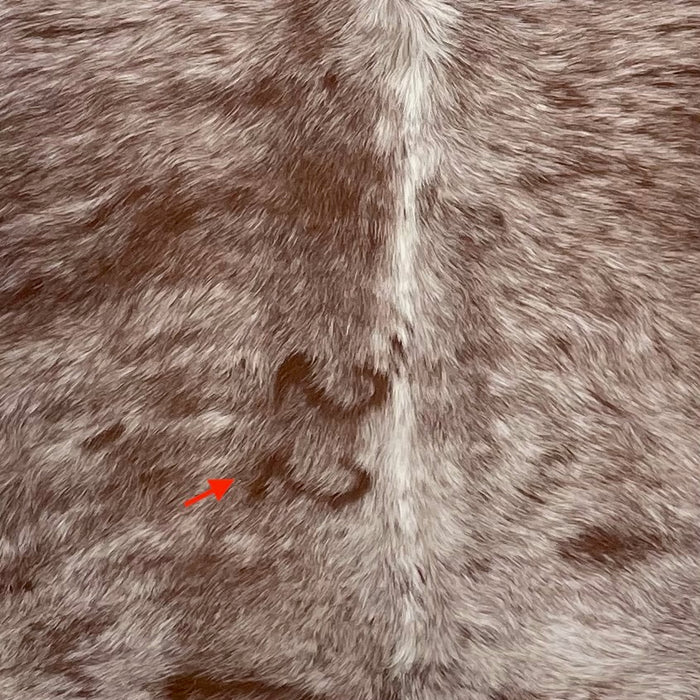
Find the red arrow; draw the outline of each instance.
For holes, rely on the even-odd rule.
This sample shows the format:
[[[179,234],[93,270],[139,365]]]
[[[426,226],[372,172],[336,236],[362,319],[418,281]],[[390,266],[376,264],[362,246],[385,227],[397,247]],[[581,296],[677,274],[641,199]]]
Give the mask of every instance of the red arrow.
[[[208,482],[211,488],[184,502],[185,507],[190,506],[210,495],[215,495],[217,500],[221,500],[221,499],[233,483],[235,479],[207,479]]]

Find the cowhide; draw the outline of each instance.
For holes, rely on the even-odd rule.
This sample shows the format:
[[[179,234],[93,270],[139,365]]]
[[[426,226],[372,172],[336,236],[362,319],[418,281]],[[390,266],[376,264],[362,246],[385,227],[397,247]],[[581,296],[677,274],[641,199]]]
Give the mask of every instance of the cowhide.
[[[0,0],[0,700],[700,700],[700,0]],[[236,479],[226,497],[183,506],[211,477]]]

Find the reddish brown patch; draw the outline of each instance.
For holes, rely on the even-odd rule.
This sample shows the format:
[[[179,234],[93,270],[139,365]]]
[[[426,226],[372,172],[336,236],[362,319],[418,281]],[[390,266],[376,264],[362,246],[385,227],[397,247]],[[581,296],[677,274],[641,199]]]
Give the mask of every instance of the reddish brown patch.
[[[170,367],[162,371],[145,382],[148,389],[147,401],[157,412],[166,418],[176,420],[199,414],[208,406],[212,406],[217,398],[216,392],[212,390],[211,394],[203,395],[202,385],[186,368]],[[160,353],[165,354],[178,348],[189,345],[187,339],[183,337],[179,338],[174,335],[167,334],[162,338],[158,338],[153,341],[156,345],[149,345],[148,349],[144,349],[144,357],[157,357]]]
[[[65,41],[71,39],[89,39],[93,41],[98,41],[116,33],[127,31],[142,31],[143,27],[141,22],[125,20],[100,23],[96,27],[84,19],[60,17],[56,20],[51,21],[53,12],[44,17],[28,11],[26,15],[20,15],[18,23],[18,30],[30,38],[38,38],[45,41],[58,40]]]
[[[273,109],[277,108],[282,104],[284,100],[289,100],[285,87],[280,80],[269,76],[267,76],[260,79],[250,92],[248,98],[252,106],[257,109]],[[288,88],[293,86],[287,85]]]
[[[559,546],[560,555],[565,559],[580,564],[594,563],[617,567],[623,567],[645,560],[648,556],[662,548],[662,541],[660,537],[652,533],[629,533],[621,530],[609,529],[599,526],[594,526],[581,533],[578,537],[566,541]]]
[[[290,458],[290,453],[283,453],[279,452],[268,456],[260,463],[258,470],[258,475],[254,481],[248,486],[248,493],[249,501],[256,503],[264,499],[268,492],[270,483],[273,478],[283,476],[287,471],[287,465]]]
[[[34,299],[40,296],[46,284],[46,280],[40,277],[30,277],[22,282],[16,287],[3,294],[0,298],[0,312],[6,313],[18,307],[25,306]]]
[[[322,82],[324,89],[331,93],[335,91],[338,87],[338,77],[334,73],[328,72],[324,75]]]
[[[66,277],[48,275],[38,276],[29,277],[10,290],[0,294],[0,314],[13,314],[7,319],[5,328],[9,339],[16,334],[12,331],[26,332],[28,326],[35,326],[50,322],[59,314],[71,306],[80,304],[87,297],[87,290],[79,285],[73,285],[70,279]]]
[[[36,572],[39,566],[38,557],[34,556],[30,557],[26,556],[23,557],[17,556],[7,564],[0,568],[0,592],[3,596],[18,595],[32,592],[35,587],[35,580]]]
[[[125,427],[120,421],[97,433],[82,443],[83,448],[90,451],[98,451],[103,449],[107,446],[121,437],[125,432]]]
[[[168,679],[165,684],[165,697],[169,700],[226,700],[237,697],[254,697],[258,700],[322,700],[322,696],[315,695],[304,691],[292,685],[276,685],[253,679],[231,680],[224,680],[200,673],[187,673],[173,676]]]
[[[130,509],[139,510],[142,516],[155,519],[160,515],[161,509],[172,509],[170,498],[179,487],[182,472],[188,466],[191,445],[165,431],[152,431],[134,433],[117,443],[107,452],[104,462],[107,470],[99,479],[96,497],[97,502],[124,503],[114,513],[120,517],[128,517]],[[143,500],[147,495],[149,508],[143,512]]]

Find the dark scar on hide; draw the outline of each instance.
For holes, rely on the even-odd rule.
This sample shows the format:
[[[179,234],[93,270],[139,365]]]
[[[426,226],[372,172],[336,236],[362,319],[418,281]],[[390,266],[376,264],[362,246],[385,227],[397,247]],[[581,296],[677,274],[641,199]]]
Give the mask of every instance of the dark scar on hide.
[[[290,465],[291,452],[283,453],[279,452],[271,455],[264,459],[261,465],[258,476],[250,485],[248,489],[249,501],[253,503],[261,501],[268,493],[270,483],[274,477],[280,480],[286,493],[292,497],[306,496],[321,504],[336,510],[360,500],[371,490],[372,484],[371,476],[364,470],[346,458],[341,459],[341,464],[347,471],[355,473],[355,482],[352,488],[344,492],[330,493],[325,493],[319,489],[294,479]]]
[[[349,407],[342,406],[328,397],[324,391],[318,387],[314,375],[314,362],[305,353],[297,352],[289,355],[278,368],[273,388],[273,404],[278,409],[287,395],[296,385],[301,389],[309,405],[318,409],[330,419],[351,423],[356,422],[366,412],[379,408],[387,402],[389,394],[389,380],[387,375],[377,372],[366,366],[353,369],[355,379],[371,381],[373,389],[372,394],[361,402]],[[258,502],[265,498],[273,479],[280,480],[287,495],[294,497],[306,496],[318,503],[336,510],[358,501],[372,489],[372,476],[347,457],[341,458],[340,463],[345,471],[354,475],[354,485],[347,491],[328,493],[314,486],[295,479],[290,463],[293,451],[292,447],[287,447],[266,456],[260,464],[257,478],[248,486],[248,498],[250,502]]]
[[[285,489],[294,496],[307,494],[320,503],[328,505],[331,509],[336,510],[360,500],[370,491],[372,484],[370,475],[366,471],[344,458],[341,462],[346,471],[355,473],[355,485],[347,491],[330,494],[325,494],[317,488],[311,488],[302,483],[291,478],[291,474],[287,473],[284,483]]]
[[[352,370],[356,379],[371,381],[373,389],[371,396],[356,405],[348,407],[342,406],[328,397],[316,384],[314,373],[314,362],[305,353],[297,352],[290,354],[278,368],[273,389],[273,405],[278,409],[287,394],[297,385],[302,391],[309,405],[318,409],[329,418],[350,423],[356,422],[363,414],[385,404],[389,395],[389,378],[384,374],[377,372],[366,366]],[[363,498],[372,489],[372,477],[352,460],[346,457],[341,458],[340,463],[345,472],[354,474],[354,485],[346,491],[327,493],[319,488],[294,478],[291,462],[293,447],[288,446],[265,456],[259,466],[258,475],[248,488],[248,501],[256,504],[266,497],[273,478],[281,481],[286,495],[296,498],[305,496],[320,504],[336,510],[356,502]]]
[[[328,417],[344,420],[357,419],[365,413],[382,406],[387,402],[389,394],[389,379],[385,374],[377,372],[366,366],[354,369],[353,374],[357,380],[370,380],[374,388],[371,396],[357,404],[346,407],[335,402],[321,389],[316,386],[313,373],[314,363],[304,353],[293,353],[286,358],[277,371],[274,387],[274,399],[275,405],[279,406],[284,398],[294,386],[298,386],[302,389],[309,405],[318,408]]]

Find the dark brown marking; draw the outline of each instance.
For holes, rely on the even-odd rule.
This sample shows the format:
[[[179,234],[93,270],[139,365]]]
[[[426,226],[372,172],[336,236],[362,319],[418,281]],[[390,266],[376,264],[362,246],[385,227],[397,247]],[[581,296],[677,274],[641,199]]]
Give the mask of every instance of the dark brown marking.
[[[284,476],[288,469],[287,465],[291,455],[291,452],[285,453],[277,452],[265,458],[260,465],[257,478],[248,486],[248,500],[255,503],[264,499],[267,494],[270,482],[273,478]]]
[[[332,509],[336,510],[358,501],[370,491],[372,486],[371,476],[363,469],[348,460],[342,459],[341,463],[345,470],[355,474],[355,483],[351,488],[343,492],[328,494],[313,486],[295,479],[290,462],[291,454],[278,452],[267,457],[261,464],[257,478],[249,485],[248,490],[249,501],[254,503],[263,500],[268,492],[271,480],[276,479],[281,481],[285,491],[294,497],[305,496],[317,502],[328,506]]]
[[[106,23],[99,26],[93,26],[89,23],[69,20],[61,23],[43,24],[32,22],[20,26],[28,37],[34,37],[46,40],[52,40],[57,39],[64,40],[79,38],[95,40],[103,39],[114,34],[125,31],[143,31],[143,23],[136,21],[125,21]]]
[[[23,282],[18,286],[0,296],[0,312],[4,313],[13,310],[17,307],[22,307],[41,295],[46,283],[42,278],[36,277],[31,277]]]
[[[42,418],[51,423],[57,423],[67,416],[66,415],[75,410],[76,406],[67,399],[61,399],[53,401],[41,409],[40,414]]]
[[[118,439],[125,433],[125,426],[120,422],[118,422],[87,439],[82,444],[83,448],[90,451],[98,451],[104,448]]]
[[[272,78],[267,76],[260,79],[258,83],[253,88],[249,97],[250,103],[253,107],[260,109],[273,109],[279,106],[285,98],[285,90],[279,79]]]
[[[242,587],[252,587],[260,584],[263,580],[267,582],[276,581],[280,580],[277,574],[279,567],[279,563],[273,558],[257,559],[254,564],[240,567],[235,570],[235,577],[238,584]],[[210,562],[212,557],[209,557]]]
[[[287,357],[279,367],[276,375],[274,387],[274,397],[275,403],[279,405],[284,397],[294,385],[298,385],[305,386],[308,381],[308,376],[312,370],[312,363],[301,353],[293,353]]]
[[[96,605],[92,612],[74,616],[63,614],[52,620],[37,620],[28,625],[25,632],[24,643],[42,649],[43,662],[42,666],[48,674],[55,676],[63,676],[73,687],[68,697],[95,697],[92,680],[83,669],[81,647],[89,648],[97,638],[114,624],[115,616]]]
[[[197,389],[189,388],[177,388],[171,393],[164,393],[161,405],[162,410],[165,416],[172,419],[184,418],[193,415],[197,414],[205,408]]]
[[[163,432],[155,432],[139,431],[120,443],[114,446],[109,452],[114,461],[118,477],[123,478],[128,472],[132,475],[140,475],[154,466],[162,464],[172,444],[167,438]]]
[[[249,697],[254,697],[258,700],[322,700],[321,696],[306,692],[292,685],[275,685],[252,679],[230,680],[222,680],[198,673],[192,674],[178,674],[167,679],[164,690],[167,700],[226,700],[240,696]]]
[[[486,208],[486,221],[494,226],[497,230],[505,230],[507,226],[505,215],[501,209],[495,206],[490,206]]]
[[[363,413],[380,407],[387,401],[389,392],[389,379],[385,374],[377,372],[367,366],[352,369],[356,381],[372,383],[372,392],[367,398],[349,407],[343,406],[328,397],[326,392],[317,386],[318,379],[315,373],[315,361],[304,353],[296,352],[289,355],[278,368],[273,387],[273,403],[279,408],[287,394],[296,386],[302,391],[308,404],[322,412],[324,416],[333,420],[356,421]],[[372,488],[372,481],[369,474],[347,458],[341,460],[342,467],[355,475],[355,483],[348,491],[327,494],[309,482],[296,480],[290,463],[292,446],[266,457],[261,463],[258,475],[248,488],[249,501],[256,502],[262,500],[267,494],[271,480],[275,478],[281,481],[286,492],[295,496],[306,496],[335,510],[360,500]]]
[[[334,92],[338,86],[338,79],[336,75],[331,72],[327,72],[324,76],[322,82],[325,89],[330,92]]]
[[[652,553],[662,548],[662,541],[660,537],[652,533],[628,533],[598,526],[594,526],[588,529],[575,538],[566,541],[560,545],[559,552],[564,559],[580,564],[592,563],[621,567],[645,560]]]
[[[371,476],[366,471],[355,464],[348,465],[346,462],[344,466],[356,475],[355,485],[348,491],[334,494],[326,499],[330,507],[335,510],[360,500],[371,490],[372,484]],[[321,495],[320,499],[325,499]]]
[[[372,394],[365,400],[357,404],[347,407],[340,405],[327,396],[326,392],[316,386],[314,374],[314,361],[308,358],[305,354],[296,352],[288,356],[278,369],[274,385],[274,403],[279,406],[284,398],[295,385],[301,388],[309,404],[323,412],[327,417],[345,420],[357,418],[369,410],[380,407],[386,403],[389,393],[389,379],[385,374],[377,372],[366,366],[360,369],[355,369],[353,373],[357,380],[369,380],[373,386]]]
[[[35,588],[35,584],[33,580],[33,567],[20,558],[16,562],[12,562],[7,566],[0,569],[0,592],[4,595],[13,595],[32,592]]]

